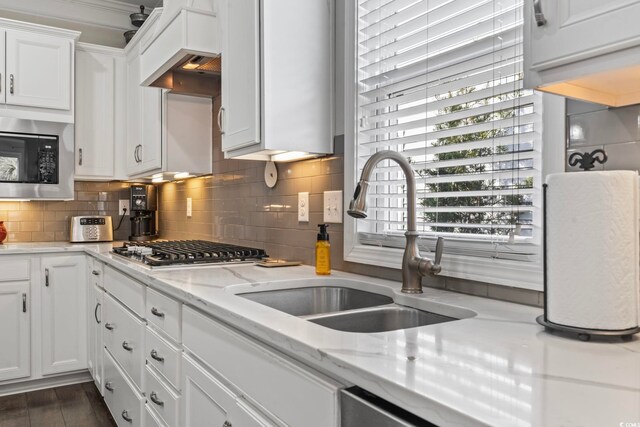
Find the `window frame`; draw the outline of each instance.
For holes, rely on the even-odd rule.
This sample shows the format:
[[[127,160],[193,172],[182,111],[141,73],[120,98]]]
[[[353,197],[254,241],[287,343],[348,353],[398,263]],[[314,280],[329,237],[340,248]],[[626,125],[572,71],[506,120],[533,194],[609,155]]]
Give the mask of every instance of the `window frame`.
[[[452,277],[539,291],[543,291],[543,252],[537,262],[522,262],[498,259],[447,254],[446,241],[442,263],[442,276]],[[359,178],[356,159],[357,129],[357,72],[356,68],[357,42],[356,13],[357,0],[344,2],[344,158],[344,202],[347,207]],[[550,173],[563,172],[565,163],[566,127],[566,103],[564,97],[544,93],[542,97],[542,167],[541,176],[543,180]],[[363,245],[358,242],[355,219],[345,215],[344,232],[344,261],[397,269],[401,269],[403,249]],[[423,255],[430,257],[429,252]]]

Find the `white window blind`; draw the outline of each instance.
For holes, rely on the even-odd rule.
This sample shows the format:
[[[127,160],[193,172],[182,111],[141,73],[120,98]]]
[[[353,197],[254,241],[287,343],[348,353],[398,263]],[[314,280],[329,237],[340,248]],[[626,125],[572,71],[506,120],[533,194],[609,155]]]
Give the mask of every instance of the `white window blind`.
[[[435,235],[448,237],[446,253],[537,262],[541,230],[541,94],[522,88],[522,0],[358,0],[357,21],[357,164],[360,169],[372,154],[382,149],[402,152],[411,161],[417,180],[418,226],[422,236],[420,245],[430,248]],[[405,177],[394,162],[379,163],[371,183],[367,220],[357,221],[358,242],[367,245],[403,247],[406,224]]]

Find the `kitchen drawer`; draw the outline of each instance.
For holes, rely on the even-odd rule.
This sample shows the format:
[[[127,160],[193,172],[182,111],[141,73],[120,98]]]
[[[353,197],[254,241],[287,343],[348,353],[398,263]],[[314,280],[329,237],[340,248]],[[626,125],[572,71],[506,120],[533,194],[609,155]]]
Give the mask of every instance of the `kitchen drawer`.
[[[144,365],[145,361],[144,352],[145,324],[135,316],[129,312],[117,301],[114,298],[107,294],[105,298],[104,313],[104,341],[107,348],[136,385],[139,390],[143,390]]]
[[[144,426],[147,427],[167,427],[160,419],[158,415],[154,412],[153,411],[149,405],[148,403],[146,406],[145,404],[145,422]]]
[[[112,268],[107,266],[104,273],[104,288],[117,299],[140,317],[144,317],[145,309],[145,296],[146,286]]]
[[[165,384],[148,364],[145,369],[145,393],[149,406],[157,413],[164,423],[171,427],[178,427],[179,423],[178,420],[180,404],[180,396],[171,390],[170,386]]]
[[[244,394],[288,425],[325,427],[338,425],[339,413],[338,409],[339,389],[341,385],[320,374],[311,372],[289,358],[269,350],[207,316],[185,306],[183,310],[183,344],[186,349],[223,376]]]
[[[166,380],[178,390],[180,390],[180,379],[181,349],[175,346],[154,332],[151,328],[147,327],[145,338],[145,356],[148,364],[152,365]]]
[[[105,402],[119,427],[123,427],[140,426],[144,425],[144,409],[145,399],[136,390],[134,385],[130,383],[109,352],[103,348],[104,356]],[[131,420],[127,422],[127,418]]]
[[[90,283],[100,288],[104,287],[103,279],[104,275],[104,264],[101,262],[93,258],[89,258],[90,263],[88,263]]]
[[[147,288],[146,313],[146,318],[148,322],[163,332],[177,343],[181,343],[181,303],[152,289]]]
[[[30,279],[30,259],[17,259],[9,257],[4,257],[0,262],[0,282],[28,280]]]

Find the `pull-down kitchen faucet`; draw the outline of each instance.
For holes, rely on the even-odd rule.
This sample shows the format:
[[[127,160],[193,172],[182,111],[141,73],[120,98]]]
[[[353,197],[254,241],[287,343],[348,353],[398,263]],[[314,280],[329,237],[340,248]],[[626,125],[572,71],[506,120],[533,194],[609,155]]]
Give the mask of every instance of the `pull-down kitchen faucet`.
[[[414,172],[406,158],[397,152],[391,151],[380,151],[371,156],[365,164],[347,213],[354,218],[366,218],[366,198],[368,187],[368,181],[375,166],[381,161],[386,159],[393,160],[400,166],[404,173],[407,181],[408,215],[408,228],[405,233],[406,243],[402,264],[402,293],[422,293],[422,287],[421,278],[428,274],[435,275],[440,273],[441,269],[440,261],[442,256],[444,239],[438,236],[434,261],[420,256],[416,240],[418,236],[416,225],[416,185]]]

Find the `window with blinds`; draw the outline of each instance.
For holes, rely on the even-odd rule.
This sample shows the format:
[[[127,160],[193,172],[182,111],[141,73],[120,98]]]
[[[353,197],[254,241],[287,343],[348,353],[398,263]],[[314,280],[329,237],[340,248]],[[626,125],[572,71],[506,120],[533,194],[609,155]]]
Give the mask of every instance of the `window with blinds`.
[[[357,163],[360,169],[373,153],[380,150],[393,150],[403,153],[413,166],[417,181],[418,226],[422,236],[420,245],[431,249],[435,235],[447,236],[447,253],[535,261],[539,250],[541,215],[541,94],[523,89],[522,0],[359,0],[357,12]],[[394,162],[383,162],[377,166],[368,201],[368,219],[357,222],[358,241],[362,244],[403,247],[406,224],[406,196],[404,175]]]

